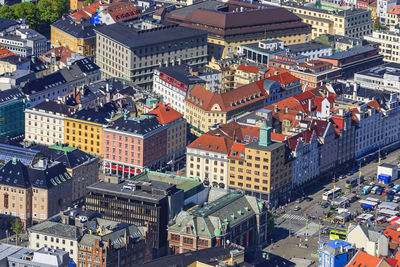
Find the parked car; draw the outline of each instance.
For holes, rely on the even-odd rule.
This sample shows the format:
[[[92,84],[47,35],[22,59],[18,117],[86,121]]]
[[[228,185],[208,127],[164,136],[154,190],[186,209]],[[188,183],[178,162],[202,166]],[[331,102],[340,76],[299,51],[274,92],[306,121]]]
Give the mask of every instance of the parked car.
[[[308,197],[303,198],[308,202],[311,202],[313,199],[314,198]]]
[[[297,211],[301,209],[299,206],[296,206],[294,209],[294,211]]]
[[[388,187],[392,188],[394,186],[394,182],[393,184],[392,182],[388,184]]]
[[[329,203],[327,202],[322,202],[321,205],[322,208],[327,208],[329,205]]]
[[[345,179],[347,177],[345,175],[341,175],[340,174],[339,179]]]
[[[297,198],[296,201],[296,203],[301,203],[303,200],[303,198]]]

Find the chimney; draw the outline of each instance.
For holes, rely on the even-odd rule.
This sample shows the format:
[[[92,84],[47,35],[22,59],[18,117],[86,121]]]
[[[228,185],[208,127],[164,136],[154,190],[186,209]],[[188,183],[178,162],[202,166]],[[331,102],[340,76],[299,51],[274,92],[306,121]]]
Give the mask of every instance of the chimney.
[[[274,105],[274,112],[278,112],[278,105]]]
[[[357,83],[354,83],[353,90],[353,100],[356,100],[357,95],[358,85]]]
[[[264,126],[260,127],[260,132],[259,145],[263,146],[267,146],[271,144],[271,135],[272,127],[267,126]]]
[[[308,99],[308,109],[311,113],[312,106],[312,102],[311,99]]]

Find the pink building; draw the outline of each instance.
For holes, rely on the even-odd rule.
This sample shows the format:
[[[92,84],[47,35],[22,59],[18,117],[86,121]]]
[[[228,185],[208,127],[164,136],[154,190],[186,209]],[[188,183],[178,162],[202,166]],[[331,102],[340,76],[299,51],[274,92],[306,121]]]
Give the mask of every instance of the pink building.
[[[145,168],[156,169],[165,164],[167,159],[167,127],[160,123],[155,116],[150,116],[141,118],[126,118],[122,117],[114,121],[103,130],[103,142],[102,146],[103,156],[103,172],[121,175],[127,177],[139,173]]]

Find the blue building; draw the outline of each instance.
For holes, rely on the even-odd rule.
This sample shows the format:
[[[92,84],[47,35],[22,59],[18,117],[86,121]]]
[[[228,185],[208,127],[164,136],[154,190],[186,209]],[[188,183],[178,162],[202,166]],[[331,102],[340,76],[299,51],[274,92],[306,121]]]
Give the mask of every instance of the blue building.
[[[9,90],[0,91],[0,137],[13,137],[18,136],[24,134],[25,128],[25,116],[24,112],[26,104],[25,105],[24,94],[20,90],[16,89],[7,89]]]
[[[320,241],[319,246],[319,267],[344,267],[354,255],[355,250],[350,243],[340,240],[333,240],[325,244],[323,241]]]

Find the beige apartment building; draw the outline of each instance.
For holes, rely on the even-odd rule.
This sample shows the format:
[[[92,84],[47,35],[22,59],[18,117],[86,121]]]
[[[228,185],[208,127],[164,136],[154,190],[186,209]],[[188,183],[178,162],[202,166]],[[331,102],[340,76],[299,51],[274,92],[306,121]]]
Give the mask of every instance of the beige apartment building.
[[[217,92],[211,92],[200,86],[196,85],[188,94],[186,100],[185,113],[185,117],[194,134],[198,135],[198,136],[208,131],[213,125],[225,123],[232,118],[245,112],[253,111],[265,106],[266,91],[263,86],[263,82],[255,82],[223,93]]]
[[[28,167],[15,158],[1,168],[2,179],[0,181],[0,213],[2,214],[15,216],[20,218],[24,224],[24,227],[28,227],[34,223],[40,222],[57,213],[71,204],[71,178],[62,163],[47,163],[47,161],[42,159],[34,167]]]
[[[362,37],[371,34],[373,30],[373,23],[371,19],[371,11],[367,9],[350,9],[339,11],[331,11],[307,5],[303,6],[293,3],[284,6],[290,9],[294,12],[293,13],[302,18],[302,21],[308,24],[312,25],[312,39],[324,34],[337,35],[352,37]]]
[[[34,143],[46,145],[61,144],[65,143],[64,136],[64,117],[69,116],[74,112],[74,108],[61,103],[57,101],[46,100],[46,101],[40,103],[33,107],[25,109],[25,141],[29,143]]]
[[[384,55],[384,61],[400,63],[400,31],[396,29],[384,31],[375,31],[369,36],[365,36],[364,39],[370,41],[374,42],[379,43],[379,54]]]

